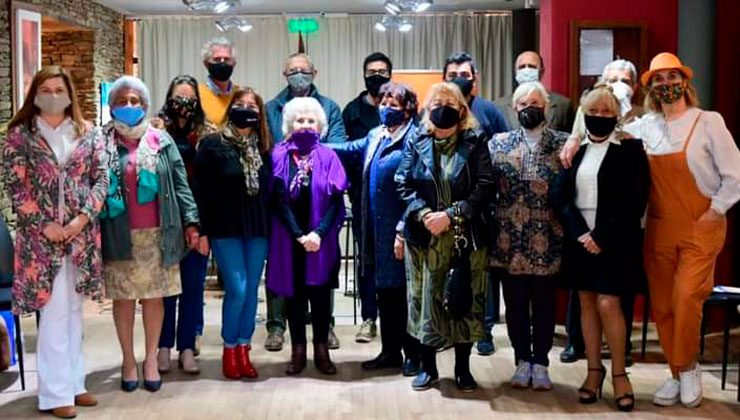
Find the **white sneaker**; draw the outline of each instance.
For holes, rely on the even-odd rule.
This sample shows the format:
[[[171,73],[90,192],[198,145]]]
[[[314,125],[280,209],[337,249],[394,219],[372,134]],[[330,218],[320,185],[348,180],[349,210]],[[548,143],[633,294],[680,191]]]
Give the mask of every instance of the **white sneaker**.
[[[510,383],[513,388],[528,388],[532,377],[532,368],[529,362],[524,361],[520,361],[518,365],[512,378]]]
[[[692,408],[699,406],[701,404],[702,400],[703,389],[701,377],[701,370],[698,362],[693,370],[680,372],[680,400],[683,405],[687,407]]]
[[[534,364],[532,368],[532,388],[535,390],[546,391],[551,390],[553,386],[551,380],[549,376],[548,367],[538,364]]]
[[[653,399],[653,404],[661,406],[671,406],[676,404],[680,401],[681,383],[677,380],[671,377],[664,382],[664,384],[655,392]]]

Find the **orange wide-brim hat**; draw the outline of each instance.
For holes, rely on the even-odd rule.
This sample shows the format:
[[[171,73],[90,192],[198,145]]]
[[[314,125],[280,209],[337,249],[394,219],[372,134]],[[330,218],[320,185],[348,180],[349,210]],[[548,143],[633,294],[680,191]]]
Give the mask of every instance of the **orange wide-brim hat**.
[[[693,72],[691,68],[683,65],[678,57],[672,53],[664,52],[655,56],[651,61],[649,70],[643,73],[641,77],[641,82],[643,86],[648,86],[651,78],[654,73],[661,70],[676,69],[682,72],[687,79],[693,79]]]

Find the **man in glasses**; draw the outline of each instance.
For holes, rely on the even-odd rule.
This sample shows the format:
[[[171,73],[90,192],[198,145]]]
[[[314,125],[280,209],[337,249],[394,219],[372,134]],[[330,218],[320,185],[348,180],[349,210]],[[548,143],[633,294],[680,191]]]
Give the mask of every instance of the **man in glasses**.
[[[328,130],[327,135],[321,138],[320,142],[342,142],[346,141],[345,129],[339,107],[336,102],[320,94],[313,83],[318,73],[308,55],[303,53],[297,53],[292,55],[286,60],[283,72],[288,86],[265,104],[270,133],[276,143],[283,141],[284,137],[282,131],[283,118],[282,117],[283,109],[287,102],[296,97],[313,97],[320,103],[325,112],[328,122]],[[265,349],[269,351],[280,351],[283,347],[286,325],[284,300],[267,290],[267,318],[266,326],[268,334],[265,344]],[[339,341],[334,332],[334,318],[332,315],[328,344],[330,349],[339,348]],[[331,303],[331,311],[333,314],[334,302],[334,294],[332,294]]]
[[[381,100],[379,93],[381,86],[391,80],[392,72],[392,62],[384,53],[376,52],[366,57],[363,63],[363,74],[365,89],[343,109],[342,116],[348,137],[352,140],[359,139],[366,137],[370,130],[380,125],[378,106]],[[374,279],[361,278],[358,268],[355,275],[358,279],[361,308],[362,324],[355,338],[356,342],[363,343],[371,342],[377,334],[376,322],[378,313]],[[362,166],[355,167],[345,167],[352,185],[349,193],[354,223],[352,224],[354,238],[361,238],[360,223],[361,212]]]
[[[204,65],[209,73],[204,83],[199,84],[199,91],[201,102],[207,121],[215,126],[221,126],[226,120],[227,108],[233,96],[235,85],[230,81],[236,62],[236,53],[232,42],[225,38],[215,38],[204,45],[202,52]]]

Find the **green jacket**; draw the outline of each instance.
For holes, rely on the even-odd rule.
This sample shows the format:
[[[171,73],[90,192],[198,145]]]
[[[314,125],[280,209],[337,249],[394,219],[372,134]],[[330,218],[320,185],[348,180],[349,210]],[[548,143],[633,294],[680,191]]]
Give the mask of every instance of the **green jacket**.
[[[180,262],[187,252],[184,236],[184,227],[199,224],[197,208],[188,184],[184,163],[174,142],[165,131],[157,130],[160,141],[160,149],[158,157],[157,170],[160,187],[158,195],[159,218],[162,237],[161,249],[163,254],[163,266],[171,266]],[[128,211],[114,218],[101,218],[101,234],[104,261],[133,259]],[[114,163],[117,156],[120,168],[124,168],[128,159],[128,150],[124,147],[116,145],[111,124],[102,128],[108,142],[107,148],[110,163]]]

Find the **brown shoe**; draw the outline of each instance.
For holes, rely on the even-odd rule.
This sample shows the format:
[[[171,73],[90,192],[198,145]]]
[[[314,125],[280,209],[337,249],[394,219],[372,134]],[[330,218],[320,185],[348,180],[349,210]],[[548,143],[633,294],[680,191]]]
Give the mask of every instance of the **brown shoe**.
[[[337,373],[336,367],[330,358],[329,352],[329,348],[327,343],[314,343],[314,363],[317,368],[321,373],[329,375],[333,375]]]
[[[307,363],[306,350],[306,344],[296,344],[291,346],[291,360],[285,370],[287,375],[296,375],[302,372],[305,368]]]
[[[75,418],[78,415],[74,406],[64,406],[62,407],[57,407],[49,411],[54,416],[58,418],[67,419]]]
[[[92,407],[98,405],[98,401],[94,394],[90,393],[91,392],[87,392],[82,394],[76,395],[74,401],[76,406],[88,407]]]

